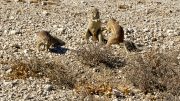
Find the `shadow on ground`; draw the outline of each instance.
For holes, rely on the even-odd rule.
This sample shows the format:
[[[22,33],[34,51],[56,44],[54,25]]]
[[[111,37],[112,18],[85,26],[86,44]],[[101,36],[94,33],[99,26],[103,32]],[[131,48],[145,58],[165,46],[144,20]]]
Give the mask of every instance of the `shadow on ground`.
[[[50,48],[50,52],[58,54],[64,54],[68,51],[66,50],[70,50],[67,48],[63,48],[65,47],[56,46],[58,47],[55,47],[51,49]]]

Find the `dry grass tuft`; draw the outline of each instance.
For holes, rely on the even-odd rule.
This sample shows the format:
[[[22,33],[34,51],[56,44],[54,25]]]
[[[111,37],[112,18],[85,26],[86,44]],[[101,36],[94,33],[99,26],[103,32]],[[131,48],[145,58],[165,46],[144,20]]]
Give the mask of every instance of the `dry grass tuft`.
[[[95,67],[101,64],[103,64],[110,68],[118,68],[124,66],[124,61],[123,63],[122,58],[119,57],[114,55],[110,50],[106,49],[99,49],[102,47],[98,45],[90,45],[87,47],[83,47],[79,48],[76,52],[77,56],[77,59],[81,62],[86,65],[88,65],[92,67]]]
[[[153,51],[145,53],[142,55],[137,56],[137,54],[130,58],[134,58],[134,60],[131,60],[128,64],[130,65],[125,72],[126,73],[126,77],[129,81],[133,83],[135,87],[137,87],[146,93],[161,92],[167,92],[172,94],[176,96],[177,94],[179,97],[180,93],[180,75],[179,66],[177,63],[177,59],[171,54],[174,54],[174,52],[165,54],[157,53]]]
[[[28,61],[18,60],[11,62],[8,63],[12,66],[11,67],[12,71],[6,76],[8,80],[9,79],[25,79],[30,77],[39,78],[49,78],[52,83],[58,85],[60,87],[65,87],[71,89],[75,86],[74,85],[75,81],[73,77],[61,62],[56,63],[56,62],[44,60],[42,59],[32,59]]]
[[[87,95],[85,96],[90,95],[105,95],[110,97],[112,94],[112,86],[106,83],[98,82],[100,83],[93,83],[95,84],[91,83],[83,83],[77,84],[75,85],[75,89],[77,93],[82,93]]]

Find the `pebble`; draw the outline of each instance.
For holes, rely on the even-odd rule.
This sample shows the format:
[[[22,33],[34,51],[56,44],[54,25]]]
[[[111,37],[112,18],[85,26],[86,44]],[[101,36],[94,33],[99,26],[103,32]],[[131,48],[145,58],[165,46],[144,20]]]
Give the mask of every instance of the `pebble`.
[[[8,32],[7,30],[4,30],[4,33],[5,35],[9,33]]]
[[[44,88],[45,91],[49,91],[48,92],[53,90],[53,86],[50,84],[46,84]]]
[[[12,69],[11,68],[7,70],[6,72],[8,75],[11,71],[12,73]]]
[[[49,14],[45,9],[42,13],[43,17],[44,16],[50,15]]]
[[[10,33],[10,35],[15,35],[20,34],[20,32],[16,30],[12,30],[8,33]]]
[[[87,5],[88,3],[83,0],[81,2],[81,4]]]
[[[130,34],[135,32],[134,29],[130,28],[128,28],[127,30],[126,28],[126,33],[129,33]]]
[[[22,0],[13,0],[16,2],[20,2]]]
[[[30,94],[27,94],[23,96],[23,100],[28,100],[30,98],[29,95]]]
[[[121,101],[117,99],[119,98],[116,98],[111,101]]]
[[[177,36],[178,34],[173,30],[167,30],[167,35],[170,36]]]
[[[151,31],[147,28],[143,29],[143,32],[149,32]]]
[[[56,30],[62,34],[64,34],[65,30],[64,28],[59,28]]]
[[[14,19],[14,16],[10,16],[9,19],[12,20]]]
[[[180,53],[177,57],[178,60],[180,60]]]

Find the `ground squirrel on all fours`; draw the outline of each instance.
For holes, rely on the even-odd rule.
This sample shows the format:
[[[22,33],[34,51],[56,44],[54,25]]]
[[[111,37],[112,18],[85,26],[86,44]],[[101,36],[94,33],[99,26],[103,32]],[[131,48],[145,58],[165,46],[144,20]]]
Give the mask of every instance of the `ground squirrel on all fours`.
[[[92,40],[95,41],[100,41],[98,42],[103,43],[104,42],[104,38],[102,34],[101,25],[100,17],[99,10],[96,8],[94,8],[89,11],[91,12],[88,12],[89,17],[90,16],[88,24],[88,26],[87,30],[85,34],[85,38],[88,44],[89,37],[92,36]]]
[[[41,31],[35,35],[37,36],[36,40],[37,38],[37,50],[40,51],[40,47],[43,45],[45,49],[46,47],[46,51],[48,51],[52,45],[52,47],[54,47],[59,46],[57,45],[61,46],[65,45],[65,42],[59,39],[58,38],[51,35],[50,32],[46,31]]]

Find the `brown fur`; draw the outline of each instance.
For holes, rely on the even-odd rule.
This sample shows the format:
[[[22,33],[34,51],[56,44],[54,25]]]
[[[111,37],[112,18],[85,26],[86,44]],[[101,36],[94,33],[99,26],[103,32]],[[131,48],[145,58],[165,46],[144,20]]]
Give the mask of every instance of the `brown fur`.
[[[50,46],[58,45],[63,46],[61,45],[66,45],[64,44],[66,43],[61,40],[57,38],[50,35],[50,32],[46,31],[42,31],[36,34],[37,36],[37,46],[38,52],[40,50],[40,46],[43,45],[46,47],[46,51],[48,51],[50,48]]]
[[[116,20],[112,18],[113,19],[110,19],[107,23],[107,30],[109,30],[112,34],[108,39],[106,46],[111,46],[113,44],[117,44],[125,42],[124,41],[124,30],[123,29]]]
[[[104,38],[101,32],[102,32],[101,29],[101,22],[99,16],[100,18],[99,12],[97,8],[92,9],[89,13],[90,15],[89,23],[88,24],[88,28],[85,34],[86,41],[88,42],[89,37],[92,36],[93,41],[99,41],[101,44],[104,40]]]

